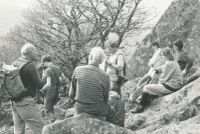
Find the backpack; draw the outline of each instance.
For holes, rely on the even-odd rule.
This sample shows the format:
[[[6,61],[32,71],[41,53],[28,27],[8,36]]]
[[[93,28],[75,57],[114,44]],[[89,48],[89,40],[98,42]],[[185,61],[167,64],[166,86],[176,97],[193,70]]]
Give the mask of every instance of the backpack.
[[[1,79],[0,77],[1,84],[1,88],[0,90],[1,96],[7,100],[10,100],[15,101],[20,99],[27,94],[27,90],[24,86],[21,79],[20,74],[21,69],[23,69],[29,62],[24,62],[20,67],[16,67],[11,65],[3,65],[3,70],[1,72]]]
[[[126,75],[126,65],[127,67],[124,55],[121,53],[120,52],[117,56],[116,61],[116,65],[117,63],[119,54],[120,55],[122,55],[124,60],[124,66],[122,72],[123,70],[123,76],[120,75],[120,71],[117,70],[118,79],[118,83],[121,85],[129,80],[125,77]]]

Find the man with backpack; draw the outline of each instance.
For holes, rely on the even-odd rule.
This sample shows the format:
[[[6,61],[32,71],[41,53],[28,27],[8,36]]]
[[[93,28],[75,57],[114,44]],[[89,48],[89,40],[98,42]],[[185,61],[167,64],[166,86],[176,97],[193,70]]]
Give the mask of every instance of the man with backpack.
[[[115,39],[109,39],[109,35],[108,38],[108,39],[105,43],[105,51],[109,51],[111,54],[108,60],[105,61],[106,69],[105,68],[106,73],[110,76],[110,80],[111,90],[116,91],[120,96],[121,94],[121,87],[125,80],[125,60],[123,52],[120,50],[118,50],[118,42],[119,36],[115,33],[109,33],[115,35]]]
[[[12,112],[14,124],[14,134],[25,134],[25,125],[27,125],[31,129],[34,134],[41,134],[43,126],[43,124],[41,118],[40,110],[34,102],[34,98],[36,94],[36,90],[42,88],[43,86],[41,79],[39,77],[38,71],[36,67],[35,61],[37,60],[37,50],[35,46],[29,43],[26,43],[21,49],[21,57],[13,63],[14,66],[20,68],[19,72],[21,80],[24,86],[27,91],[24,91],[19,97],[12,99]]]

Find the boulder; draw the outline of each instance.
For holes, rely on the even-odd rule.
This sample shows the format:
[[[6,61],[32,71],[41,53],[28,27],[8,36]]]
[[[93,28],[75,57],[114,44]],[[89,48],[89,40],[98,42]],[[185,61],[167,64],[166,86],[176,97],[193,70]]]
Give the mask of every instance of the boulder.
[[[196,116],[188,120],[180,122],[174,122],[168,125],[164,126],[159,129],[158,129],[154,131],[150,133],[152,134],[199,134],[200,132],[200,122],[199,120],[200,116],[198,116],[200,115]],[[138,131],[137,130],[137,134],[149,133],[145,130],[143,129]]]
[[[125,82],[121,88],[122,100],[127,101],[131,93],[132,94],[136,88],[136,84],[135,80],[129,80],[131,81],[127,81],[126,84]]]
[[[163,131],[160,129],[162,128],[168,125],[168,126],[175,123],[179,124],[180,123],[196,116],[197,116],[200,110],[200,89],[199,82],[200,84],[200,79],[197,79],[197,80],[187,85],[178,91],[169,95],[164,96],[157,99],[153,101],[151,105],[145,109],[146,110],[142,113],[134,114],[128,114],[125,121],[125,127],[131,129],[135,131],[139,130],[138,133],[153,133],[153,132],[158,130],[159,132]],[[176,126],[179,128],[182,126]],[[164,129],[167,130],[167,127]]]
[[[68,109],[72,107],[73,105],[70,99],[68,98],[63,98],[65,97],[61,98],[57,103],[57,106],[63,109]]]
[[[100,120],[93,117],[87,114],[80,114],[73,117],[67,119],[44,126],[42,134],[133,134],[135,133],[130,130],[126,129]]]
[[[130,75],[134,78],[143,76],[148,70],[148,66],[147,64],[150,58],[152,57],[153,51],[146,41],[148,40],[155,41],[159,41],[162,47],[172,46],[175,40],[179,39],[183,40],[184,44],[184,49],[189,52],[194,59],[198,62],[200,62],[196,59],[200,59],[199,53],[200,51],[200,1],[198,0],[173,0],[171,4],[164,14],[161,17],[153,29],[152,32],[145,37],[142,44],[138,45],[136,49],[128,62],[128,65],[132,68],[129,68],[128,73]]]

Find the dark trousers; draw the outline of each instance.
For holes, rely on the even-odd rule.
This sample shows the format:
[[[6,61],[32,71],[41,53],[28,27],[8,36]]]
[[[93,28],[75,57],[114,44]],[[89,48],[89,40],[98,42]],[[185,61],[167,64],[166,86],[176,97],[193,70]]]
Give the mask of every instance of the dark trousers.
[[[115,110],[111,108],[112,107],[108,104],[103,103],[95,104],[80,103],[76,102],[75,105],[75,107],[77,114],[84,113],[91,114],[97,116],[101,116],[106,117],[106,120],[111,123],[113,123],[114,120]]]
[[[152,95],[148,93],[143,93],[141,98],[140,105],[141,105],[145,107],[149,105],[152,100],[158,97],[157,95]]]
[[[54,113],[54,106],[56,103],[58,99],[58,95],[57,88],[53,87],[51,87],[51,89],[50,87],[46,93],[46,104],[45,105],[46,113]]]
[[[118,83],[118,81],[110,81],[111,89],[112,91],[116,91],[121,97],[121,88],[122,84]]]

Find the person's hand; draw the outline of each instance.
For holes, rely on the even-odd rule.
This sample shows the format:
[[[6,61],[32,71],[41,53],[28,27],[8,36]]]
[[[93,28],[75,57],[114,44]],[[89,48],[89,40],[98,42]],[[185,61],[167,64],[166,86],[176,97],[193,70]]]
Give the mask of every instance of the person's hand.
[[[183,70],[182,73],[183,76],[187,75],[186,74],[186,70]]]
[[[41,89],[40,92],[43,94],[45,94],[45,89]]]
[[[150,63],[148,63],[149,68],[150,67],[152,67],[154,66]]]

